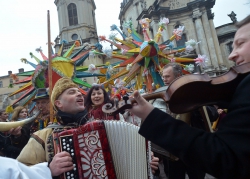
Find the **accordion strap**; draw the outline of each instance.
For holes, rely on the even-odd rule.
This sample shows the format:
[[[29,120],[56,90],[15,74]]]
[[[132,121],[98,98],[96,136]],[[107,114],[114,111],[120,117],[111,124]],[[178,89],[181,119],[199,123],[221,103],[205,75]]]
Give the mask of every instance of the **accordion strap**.
[[[154,152],[155,156],[162,158],[162,157],[166,159],[168,159],[173,161],[177,161],[180,159],[159,146],[151,142],[151,150]]]
[[[42,146],[45,151],[45,143],[41,138],[40,139],[37,135],[33,134],[32,133],[31,138],[35,139],[38,143],[42,145]]]

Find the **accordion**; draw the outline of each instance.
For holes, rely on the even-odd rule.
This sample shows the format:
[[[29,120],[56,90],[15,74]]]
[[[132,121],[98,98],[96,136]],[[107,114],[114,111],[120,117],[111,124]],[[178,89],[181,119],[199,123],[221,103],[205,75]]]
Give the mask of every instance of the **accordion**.
[[[77,128],[63,131],[56,134],[56,138],[58,139],[57,152],[64,151],[69,152],[73,160],[74,169],[61,175],[60,178],[67,179],[140,179],[154,178],[153,177],[150,166],[151,156],[150,143],[138,134],[138,127],[132,124],[123,121],[103,120],[101,121],[95,121],[87,123],[84,125]]]

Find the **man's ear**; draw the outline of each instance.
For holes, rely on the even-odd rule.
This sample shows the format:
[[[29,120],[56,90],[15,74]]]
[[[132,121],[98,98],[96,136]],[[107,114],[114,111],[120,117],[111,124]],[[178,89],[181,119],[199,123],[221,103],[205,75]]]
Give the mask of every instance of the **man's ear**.
[[[55,100],[54,104],[57,108],[61,108],[62,106],[62,104],[60,100]]]

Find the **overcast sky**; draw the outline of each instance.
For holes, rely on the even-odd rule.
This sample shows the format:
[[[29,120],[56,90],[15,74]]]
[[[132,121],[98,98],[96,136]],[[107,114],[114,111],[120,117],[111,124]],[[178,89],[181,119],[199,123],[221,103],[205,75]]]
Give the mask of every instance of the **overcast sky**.
[[[13,73],[17,73],[19,68],[24,68],[25,71],[34,70],[31,66],[27,64],[21,63],[20,59],[25,58],[36,64],[35,60],[30,58],[29,52],[31,52],[42,60],[40,55],[34,50],[39,47],[42,47],[43,51],[47,56],[47,21],[47,10],[50,10],[51,36],[51,41],[53,41],[59,33],[57,10],[53,0],[0,0],[0,5],[1,9],[0,14],[0,22],[1,26],[0,31],[0,40],[1,44],[0,53],[0,76],[7,75],[10,69]],[[110,25],[115,24],[120,25],[118,19],[120,8],[120,4],[122,0],[95,0],[96,6],[96,18],[98,35],[104,35],[108,36],[110,33]],[[216,0],[216,4],[212,10],[215,14],[214,23],[216,27],[231,22],[230,18],[226,15],[234,11],[237,15],[237,19],[240,20],[247,16],[250,11],[250,5],[245,5],[250,0]]]

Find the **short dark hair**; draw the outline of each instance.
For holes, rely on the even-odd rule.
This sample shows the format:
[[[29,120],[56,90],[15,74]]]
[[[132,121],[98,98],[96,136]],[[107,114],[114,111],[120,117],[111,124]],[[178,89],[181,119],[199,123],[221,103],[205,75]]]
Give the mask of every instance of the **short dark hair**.
[[[97,90],[102,89],[104,96],[104,103],[112,103],[112,101],[110,99],[108,94],[105,90],[101,85],[95,85],[91,87],[88,92],[86,96],[84,102],[85,100],[85,106],[88,111],[92,106],[93,104],[91,99],[91,95],[93,91],[93,90]]]
[[[236,23],[236,27],[239,28],[240,28],[245,25],[249,23],[250,23],[250,15],[249,15],[242,20]]]
[[[163,70],[169,67],[172,67],[173,68],[173,72],[175,77],[181,76],[183,74],[182,71],[182,67],[177,63],[170,63],[166,64],[163,68]]]

